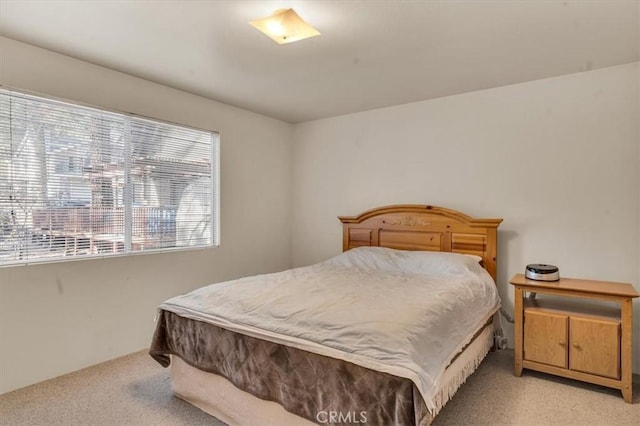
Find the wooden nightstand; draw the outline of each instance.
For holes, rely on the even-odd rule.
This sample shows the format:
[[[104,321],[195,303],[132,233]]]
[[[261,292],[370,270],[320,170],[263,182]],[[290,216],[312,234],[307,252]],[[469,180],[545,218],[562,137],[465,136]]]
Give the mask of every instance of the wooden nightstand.
[[[588,382],[621,390],[625,402],[632,403],[632,299],[640,296],[631,284],[564,278],[554,282],[528,280],[523,274],[517,274],[510,281],[515,290],[515,375],[520,376],[524,368]],[[563,297],[550,300],[542,297],[534,299],[525,297],[526,292]],[[591,299],[591,303],[575,300],[575,298]]]

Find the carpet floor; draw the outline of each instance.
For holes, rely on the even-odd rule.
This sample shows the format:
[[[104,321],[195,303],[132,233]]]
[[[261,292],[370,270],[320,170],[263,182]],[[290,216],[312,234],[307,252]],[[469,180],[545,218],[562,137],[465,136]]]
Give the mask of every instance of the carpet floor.
[[[154,425],[223,425],[223,423],[172,395],[168,370],[162,368],[143,351],[5,394],[0,396],[0,425]],[[637,382],[634,387],[634,404],[625,404],[618,391],[534,372],[525,371],[520,379],[512,375],[513,351],[501,351],[489,354],[485,361],[436,418],[435,425],[640,425],[640,387]]]

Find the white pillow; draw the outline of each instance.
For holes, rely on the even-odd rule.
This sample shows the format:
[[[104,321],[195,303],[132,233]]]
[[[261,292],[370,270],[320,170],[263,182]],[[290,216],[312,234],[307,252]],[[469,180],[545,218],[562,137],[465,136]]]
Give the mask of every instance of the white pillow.
[[[471,271],[477,271],[482,268],[479,263],[483,259],[478,256],[444,252],[414,251],[398,250],[381,247],[359,247],[345,252],[327,261],[329,263],[337,266],[352,267],[367,271],[377,271],[425,274],[429,275],[438,274],[452,274],[467,273]]]

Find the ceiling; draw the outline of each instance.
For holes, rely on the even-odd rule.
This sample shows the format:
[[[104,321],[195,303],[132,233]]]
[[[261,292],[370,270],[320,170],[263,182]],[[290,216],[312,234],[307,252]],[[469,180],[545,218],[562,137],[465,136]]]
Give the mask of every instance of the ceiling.
[[[640,3],[636,1],[391,1],[174,1],[168,0],[152,1],[28,1],[0,0],[0,34],[57,52],[292,123],[456,94],[632,62],[640,60]],[[299,14],[321,32],[322,36],[279,46],[249,25],[248,21],[266,16],[282,7],[294,7]]]

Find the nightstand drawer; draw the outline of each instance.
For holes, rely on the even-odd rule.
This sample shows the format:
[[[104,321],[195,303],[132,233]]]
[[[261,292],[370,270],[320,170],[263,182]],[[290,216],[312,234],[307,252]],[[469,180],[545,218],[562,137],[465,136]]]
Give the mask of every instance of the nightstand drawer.
[[[570,329],[569,369],[619,379],[620,375],[620,323],[613,321],[600,320],[570,317]]]
[[[524,359],[564,368],[568,367],[567,347],[568,335],[568,316],[560,314],[535,312],[537,311],[524,310]]]

